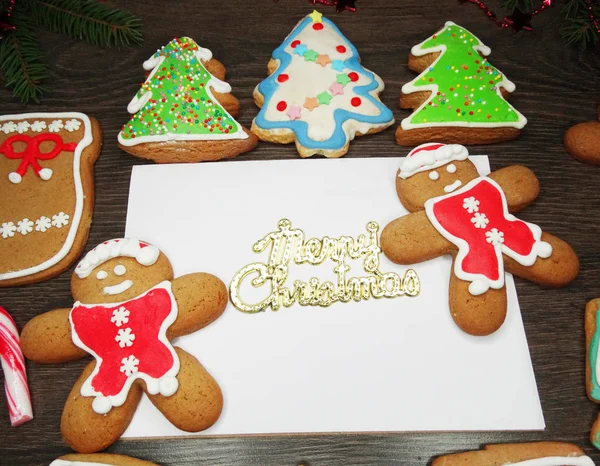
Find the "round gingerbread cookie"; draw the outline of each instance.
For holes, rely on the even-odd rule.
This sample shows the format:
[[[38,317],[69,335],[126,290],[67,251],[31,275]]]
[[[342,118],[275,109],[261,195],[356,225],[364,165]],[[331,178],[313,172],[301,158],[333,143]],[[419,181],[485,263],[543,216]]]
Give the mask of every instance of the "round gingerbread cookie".
[[[590,121],[577,124],[567,130],[564,137],[564,144],[567,152],[579,161],[590,164],[600,165],[600,104],[598,107],[598,121]]]

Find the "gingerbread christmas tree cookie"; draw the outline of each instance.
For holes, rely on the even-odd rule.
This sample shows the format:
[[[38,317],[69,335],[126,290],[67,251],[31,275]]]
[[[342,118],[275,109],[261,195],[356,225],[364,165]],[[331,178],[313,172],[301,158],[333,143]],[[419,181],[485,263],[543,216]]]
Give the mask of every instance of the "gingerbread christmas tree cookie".
[[[119,146],[134,156],[153,160],[159,163],[207,161],[233,157],[253,149],[258,142],[257,138],[233,118],[239,111],[239,102],[230,94],[231,88],[225,81],[225,67],[213,58],[210,50],[200,47],[189,36],[174,40],[157,51],[142,67],[150,73],[142,87],[126,108],[132,115],[130,121],[124,126],[118,136]]]
[[[102,141],[102,133],[98,122],[84,114],[75,112],[58,113],[36,113],[0,116],[0,233],[0,287],[31,283],[48,279],[63,272],[74,262],[84,248],[89,232],[94,202],[93,166],[100,152]]]
[[[384,87],[383,81],[374,73],[363,67],[357,50],[331,21],[315,11],[300,22],[285,40],[274,52],[268,65],[269,77],[260,83],[254,91],[254,101],[261,109],[253,123],[252,130],[261,140],[284,144],[295,142],[301,157],[307,157],[317,154],[333,157],[343,156],[348,150],[350,141],[356,136],[379,132],[393,124],[394,120],[392,113],[378,98]]]
[[[403,108],[414,109],[413,113],[402,121],[396,132],[396,139],[399,145],[412,146],[433,140],[448,143],[473,144],[487,144],[516,138],[528,120],[505,100],[515,89],[515,85],[486,60],[491,51],[478,38],[460,26],[448,21],[442,29],[426,40],[412,48],[409,58],[409,69],[420,73],[418,77],[403,86],[399,105]]]

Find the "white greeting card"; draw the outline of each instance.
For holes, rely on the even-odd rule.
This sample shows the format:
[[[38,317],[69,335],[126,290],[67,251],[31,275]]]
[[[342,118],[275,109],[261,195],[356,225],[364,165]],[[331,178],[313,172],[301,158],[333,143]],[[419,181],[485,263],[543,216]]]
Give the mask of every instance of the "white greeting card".
[[[194,334],[177,339],[175,343],[196,356],[220,384],[224,397],[224,411],[215,425],[199,435],[330,432],[533,430],[545,427],[512,276],[507,276],[508,314],[502,329],[487,338],[466,335],[454,324],[448,309],[449,256],[412,266],[422,280],[419,296],[333,304],[329,307],[294,306],[252,314],[241,313],[230,303],[220,319]],[[199,271],[214,273],[228,284],[237,271],[247,264],[268,261],[268,252],[253,253],[252,244],[277,229],[277,221],[286,217],[309,238],[349,236],[355,238],[366,233],[367,222],[376,221],[382,229],[390,221],[407,213],[398,199],[394,184],[400,158],[376,158],[368,159],[320,159],[136,166],[133,170],[125,235],[149,241],[165,252],[173,264],[176,276]],[[142,437],[187,435],[174,427],[144,398],[124,437]],[[334,262],[327,260],[319,266],[290,264],[288,286],[296,279],[307,281],[311,277],[335,281]],[[403,274],[408,267],[393,264],[381,255],[380,271]],[[365,276],[361,261],[350,261],[349,276]],[[487,157],[472,157],[482,175],[490,172]]]

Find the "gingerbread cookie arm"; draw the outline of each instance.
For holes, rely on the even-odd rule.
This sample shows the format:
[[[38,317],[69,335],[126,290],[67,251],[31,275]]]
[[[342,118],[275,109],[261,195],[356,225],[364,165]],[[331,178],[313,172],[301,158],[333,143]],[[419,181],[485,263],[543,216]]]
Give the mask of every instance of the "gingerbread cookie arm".
[[[227,304],[228,298],[227,289],[224,283],[213,275],[205,273],[195,273],[182,276],[172,281],[172,290],[178,304],[178,317],[168,330],[166,335],[170,339],[192,333],[210,324],[222,314]]]
[[[74,466],[81,462],[86,463],[100,463],[101,465],[122,466],[156,466],[156,464],[151,462],[138,459],[126,456],[114,454],[99,453],[97,454],[70,454],[62,456],[58,459],[65,461],[74,462]]]
[[[206,429],[214,424],[219,417],[223,406],[223,397],[219,385],[194,356],[179,348],[175,347],[179,360],[180,368],[177,378],[179,385],[174,395],[167,397],[159,394],[153,395],[145,391],[151,401],[173,425],[182,430],[189,432],[198,432]]]
[[[592,427],[590,434],[590,440],[596,449],[600,449],[600,413],[597,418]]]
[[[529,168],[519,165],[512,165],[490,173],[488,177],[497,182],[502,188],[506,197],[509,211],[513,213],[519,212],[531,204],[539,195],[540,187],[539,181],[535,175]]]
[[[486,292],[477,296],[472,295],[469,291],[470,282],[465,281],[458,278],[455,273],[451,273],[449,288],[449,304],[452,316],[455,322],[462,330],[471,335],[478,336],[485,336],[491,334],[500,328],[505,320],[507,309],[507,305],[506,288],[496,289],[491,288]]]
[[[136,382],[132,385],[126,400],[122,406],[114,407],[107,413],[99,416],[92,407],[93,397],[85,397],[81,395],[81,387],[94,370],[96,364],[93,360],[85,368],[73,387],[65,404],[61,419],[61,432],[65,441],[73,450],[83,453],[91,453],[103,450],[119,439],[129,425],[141,398],[142,389]]]
[[[552,246],[552,254],[546,259],[538,257],[533,265],[528,266],[520,264],[513,259],[503,254],[505,267],[506,271],[535,283],[542,285],[554,287],[560,287],[568,284],[575,279],[579,271],[579,260],[571,246],[562,240],[554,236],[544,232],[541,237],[541,241],[548,243]]]
[[[86,352],[74,345],[71,336],[71,328],[69,320],[69,314],[72,309],[65,308],[53,310],[37,316],[28,322],[23,329],[21,336],[21,347],[26,358],[39,363],[51,364],[65,362],[80,359],[88,355]]]
[[[381,248],[384,253],[392,262],[400,264],[412,264],[432,259],[456,250],[456,248],[435,229],[427,217],[425,211],[418,211],[394,220],[385,226],[381,234]]]

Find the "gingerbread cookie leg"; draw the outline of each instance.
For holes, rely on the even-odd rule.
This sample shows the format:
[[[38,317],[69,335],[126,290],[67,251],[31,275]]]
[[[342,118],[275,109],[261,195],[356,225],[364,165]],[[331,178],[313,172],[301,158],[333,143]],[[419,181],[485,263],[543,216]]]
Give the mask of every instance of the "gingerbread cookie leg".
[[[465,332],[475,336],[484,336],[489,335],[499,329],[502,325],[505,319],[507,310],[507,305],[506,288],[496,289],[489,289],[487,292],[477,296],[472,295],[469,291],[469,282],[460,280],[453,272],[450,276],[449,295],[449,304],[452,317],[458,326]]]
[[[175,347],[180,363],[180,368],[177,378],[179,385],[177,390],[173,395],[166,397],[159,394],[152,395],[146,390],[147,395],[151,401],[173,425],[182,430],[189,432],[198,432],[206,429],[215,423],[221,413],[223,405],[223,397],[219,386],[214,379],[195,357],[180,348]]]
[[[228,301],[227,289],[223,282],[213,275],[205,273],[196,273],[183,276],[172,281],[172,291],[177,298],[178,310],[178,316],[167,332],[168,339],[189,334],[201,329],[208,325],[219,317],[224,311]]]
[[[35,317],[25,325],[22,331],[21,338],[21,344],[23,352],[26,358],[39,363],[52,364],[70,361],[80,359],[88,355],[80,348],[74,345],[71,338],[71,327],[69,321],[69,314],[71,309],[62,308],[53,310]]]
[[[85,368],[72,389],[65,404],[61,419],[61,433],[66,442],[73,450],[84,453],[89,453],[103,450],[119,439],[131,421],[142,395],[142,390],[138,384],[134,383],[131,387],[124,404],[118,407],[113,407],[106,414],[98,415],[92,406],[96,399],[82,396],[81,387],[94,370],[96,363],[91,361]]]

